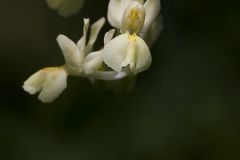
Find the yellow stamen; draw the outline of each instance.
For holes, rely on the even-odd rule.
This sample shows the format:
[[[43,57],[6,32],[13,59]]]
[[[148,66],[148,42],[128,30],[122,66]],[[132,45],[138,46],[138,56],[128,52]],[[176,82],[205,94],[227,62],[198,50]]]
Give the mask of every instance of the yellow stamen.
[[[135,42],[136,40],[136,34],[134,33],[135,34],[130,34],[128,37],[129,41],[131,42]]]
[[[137,10],[136,9],[132,9],[130,12],[130,16],[131,22],[135,22],[136,20],[137,19],[138,19],[139,14]]]

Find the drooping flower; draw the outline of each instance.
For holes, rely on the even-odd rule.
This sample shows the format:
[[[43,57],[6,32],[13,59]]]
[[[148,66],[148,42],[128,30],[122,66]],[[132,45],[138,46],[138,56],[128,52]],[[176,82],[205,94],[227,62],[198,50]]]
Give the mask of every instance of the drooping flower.
[[[47,3],[50,8],[54,10],[57,10],[58,14],[64,17],[68,17],[75,14],[80,10],[81,10],[82,7],[84,3],[84,0],[46,0]]]
[[[39,100],[40,100],[45,103],[49,103],[55,100],[63,91],[67,86],[67,75],[68,75],[66,71],[63,67],[54,67],[50,68],[45,68],[35,73],[31,76],[24,82],[23,89],[30,94],[32,94],[32,95],[37,93],[40,92],[39,97],[38,95]]]

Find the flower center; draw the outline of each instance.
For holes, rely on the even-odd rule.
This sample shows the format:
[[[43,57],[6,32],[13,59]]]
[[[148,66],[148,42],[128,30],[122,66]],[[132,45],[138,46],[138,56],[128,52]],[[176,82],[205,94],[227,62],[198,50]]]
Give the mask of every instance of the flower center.
[[[132,34],[133,33],[139,33],[141,31],[144,24],[145,18],[145,9],[143,5],[135,1],[131,3],[130,3],[125,12],[122,18],[121,27],[121,32],[124,33],[128,32]]]
[[[136,34],[135,33],[133,34],[129,34],[128,38],[130,42],[136,42]]]
[[[130,12],[129,16],[132,23],[134,23],[138,18],[139,20],[139,14],[137,10],[135,9],[131,9]]]

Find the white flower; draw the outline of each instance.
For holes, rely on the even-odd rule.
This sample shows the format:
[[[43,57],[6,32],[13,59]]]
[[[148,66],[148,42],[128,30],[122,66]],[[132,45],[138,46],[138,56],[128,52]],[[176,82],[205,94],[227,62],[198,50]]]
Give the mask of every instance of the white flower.
[[[108,14],[108,18],[111,24],[120,30],[122,34],[118,36],[111,41],[104,47],[103,54],[103,59],[106,64],[107,65],[114,70],[120,73],[124,67],[129,67],[131,72],[137,74],[149,68],[151,64],[152,60],[150,51],[147,45],[143,39],[138,36],[138,35],[145,27],[149,27],[147,23],[152,23],[152,19],[151,15],[155,16],[155,11],[149,11],[153,6],[154,2],[158,4],[156,0],[148,0],[143,4],[143,0],[110,0]]]
[[[135,34],[132,35],[128,33],[125,33],[115,38],[111,41],[108,44],[104,49],[103,54],[103,58],[105,63],[114,70],[118,72],[122,71],[122,68],[125,67],[130,66],[130,70],[135,74],[137,74],[149,68],[150,65],[152,60],[151,56],[150,51],[145,42],[139,37]]]
[[[85,57],[83,65],[83,69],[85,74],[91,74],[95,72],[102,66],[103,62],[103,53],[101,49],[100,51],[96,51],[89,54]],[[105,34],[104,39],[104,45],[105,45],[111,41],[114,35],[115,31],[113,28],[112,30],[111,30]]]
[[[85,56],[92,51],[93,46],[96,40],[99,33],[105,22],[105,18],[101,18],[91,26],[91,31],[89,39],[88,43],[87,41],[87,34],[89,26],[89,19],[84,19],[84,24],[83,35],[81,39],[80,39],[76,45],[74,42],[64,35],[60,34],[57,38],[57,41],[61,49],[65,59],[67,67],[73,72],[77,74],[82,72],[83,70],[83,64]]]
[[[126,21],[123,19],[127,9],[133,2],[137,2],[139,4],[143,7],[144,7],[146,13],[145,20],[143,20],[144,24],[141,28],[142,28],[140,32],[142,33],[146,33],[151,27],[151,26],[155,20],[156,21],[159,15],[160,11],[160,0],[146,0],[144,3],[144,0],[110,0],[108,8],[108,20],[111,25],[116,28],[121,29],[122,25],[123,25],[122,23]]]
[[[82,7],[84,3],[84,0],[46,0],[46,1],[48,5],[51,9],[57,10],[58,14],[64,17],[68,17],[77,13]]]
[[[24,82],[23,89],[30,94],[32,94],[32,95],[37,93],[40,92],[39,96],[38,97],[42,102],[47,103],[54,101],[63,91],[67,86],[67,73],[63,67],[55,67],[51,68],[48,68],[42,69],[31,76]]]
[[[59,35],[57,38],[57,41],[63,53],[66,63],[65,68],[70,75],[91,78],[89,79],[111,80],[115,80],[123,78],[128,75],[127,74],[126,72],[120,72],[120,73],[113,71],[104,71],[98,70],[102,67],[103,63],[103,50],[96,51],[92,52],[92,50],[93,46],[102,27],[105,22],[105,18],[101,18],[101,19],[94,23],[91,27],[91,31],[88,43],[86,43],[87,38],[87,34],[89,26],[89,19],[84,19],[84,24],[83,35],[81,39],[76,44],[71,40],[67,37],[63,35]],[[108,41],[109,43],[114,36],[115,30],[113,29],[111,30],[105,34],[104,41],[104,45],[107,45]]]

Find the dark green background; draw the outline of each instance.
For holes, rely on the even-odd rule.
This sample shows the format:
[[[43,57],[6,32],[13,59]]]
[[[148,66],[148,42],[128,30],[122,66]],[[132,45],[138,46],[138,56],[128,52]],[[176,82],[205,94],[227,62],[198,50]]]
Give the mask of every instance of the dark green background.
[[[44,0],[30,0],[12,1],[2,0],[0,7],[0,115],[0,160],[124,160],[240,160],[240,154],[240,54],[240,1],[206,0],[162,0],[162,12],[164,19],[164,30],[152,49],[153,62],[151,68],[138,76],[137,82],[133,91],[128,94],[117,94],[102,87],[94,88],[88,80],[72,77],[68,78],[68,87],[56,101],[50,104],[42,104],[36,97],[30,96],[21,89],[23,81],[32,73],[43,67],[60,65],[64,62],[62,54],[55,40],[58,33],[63,33],[75,41],[82,35],[82,17],[89,17],[93,22],[102,16],[106,16],[108,1],[100,0],[87,0],[83,9],[79,14],[67,19],[61,18],[47,7]],[[97,46],[102,45],[103,31],[98,40]],[[103,30],[111,29],[108,24]]]

